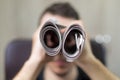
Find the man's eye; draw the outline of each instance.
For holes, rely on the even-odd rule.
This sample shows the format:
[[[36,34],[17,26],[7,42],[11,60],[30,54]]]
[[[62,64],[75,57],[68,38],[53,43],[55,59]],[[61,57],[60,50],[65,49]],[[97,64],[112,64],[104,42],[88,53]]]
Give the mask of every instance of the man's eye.
[[[46,32],[44,39],[45,43],[48,47],[53,48],[57,47],[59,44],[59,40],[57,35],[54,31],[50,30],[51,31]]]

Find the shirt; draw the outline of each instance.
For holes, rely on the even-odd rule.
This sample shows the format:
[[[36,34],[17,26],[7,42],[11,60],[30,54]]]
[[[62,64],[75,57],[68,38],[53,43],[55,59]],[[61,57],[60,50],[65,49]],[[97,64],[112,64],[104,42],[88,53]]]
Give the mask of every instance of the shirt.
[[[79,72],[78,76],[76,80],[91,80],[85,73],[83,70],[78,67],[78,72]],[[37,79],[38,80],[44,80],[43,76],[44,72],[44,68],[39,75]]]

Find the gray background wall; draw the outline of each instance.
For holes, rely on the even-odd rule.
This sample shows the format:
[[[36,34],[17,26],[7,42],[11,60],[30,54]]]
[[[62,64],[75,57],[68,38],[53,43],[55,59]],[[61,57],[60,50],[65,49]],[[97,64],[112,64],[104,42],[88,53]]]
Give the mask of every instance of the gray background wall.
[[[92,38],[94,38],[100,34],[100,35],[104,35],[108,34],[110,36],[108,37],[109,39],[111,35],[111,42],[110,42],[104,46],[106,46],[108,51],[107,56],[107,64],[109,69],[113,72],[119,76],[120,76],[120,68],[119,70],[120,65],[119,60],[120,62],[120,44],[120,36],[119,38],[120,30],[120,0],[0,0],[0,80],[4,80],[4,63],[5,49],[7,44],[11,41],[17,38],[31,38],[33,33],[35,30],[37,26],[37,23],[38,17],[40,14],[44,9],[46,7],[52,3],[56,1],[67,1],[69,2],[77,9],[81,16],[88,30],[88,31]]]

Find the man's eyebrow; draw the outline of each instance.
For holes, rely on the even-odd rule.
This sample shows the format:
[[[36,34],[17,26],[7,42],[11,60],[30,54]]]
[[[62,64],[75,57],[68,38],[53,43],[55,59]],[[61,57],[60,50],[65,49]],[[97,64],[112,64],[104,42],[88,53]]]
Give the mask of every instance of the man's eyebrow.
[[[60,30],[61,29],[62,29],[67,27],[59,24],[56,24]]]

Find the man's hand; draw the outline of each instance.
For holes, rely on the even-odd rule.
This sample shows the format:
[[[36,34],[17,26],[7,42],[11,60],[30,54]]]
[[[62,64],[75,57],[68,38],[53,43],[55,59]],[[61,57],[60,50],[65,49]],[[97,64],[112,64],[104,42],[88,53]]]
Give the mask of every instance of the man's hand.
[[[42,27],[43,26],[39,26],[39,27],[35,32],[33,35],[32,44],[32,48],[31,55],[29,59],[31,61],[38,61],[38,63],[46,64],[48,62],[52,60],[52,57],[51,57],[46,54],[44,49],[41,44],[39,36],[40,35],[40,31]]]
[[[95,58],[92,52],[89,39],[87,33],[86,34],[85,45],[84,45],[82,53],[79,58],[75,61],[76,64],[84,70],[87,75],[92,79],[90,80],[120,80],[120,79],[106,68],[97,58]],[[73,24],[79,24],[83,29],[85,32],[85,28],[82,22],[80,21],[73,21],[72,25]]]
[[[31,54],[29,58],[25,63],[20,71],[15,77],[13,80],[36,80],[36,79],[38,76],[40,72],[46,63],[52,60],[52,57],[48,56],[45,52],[45,51],[42,46],[40,42],[39,36],[40,30],[42,26],[39,26],[39,27],[35,32],[33,35],[32,42],[32,49]]]

